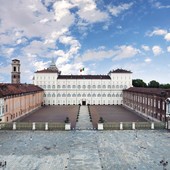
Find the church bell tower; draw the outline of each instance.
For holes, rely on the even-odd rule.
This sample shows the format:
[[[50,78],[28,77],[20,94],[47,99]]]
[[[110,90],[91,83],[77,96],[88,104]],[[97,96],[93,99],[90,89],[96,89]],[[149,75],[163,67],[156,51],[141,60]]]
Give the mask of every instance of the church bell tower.
[[[16,59],[13,59],[12,62],[11,66],[12,65],[11,79],[11,83],[14,84],[20,84],[20,60]]]

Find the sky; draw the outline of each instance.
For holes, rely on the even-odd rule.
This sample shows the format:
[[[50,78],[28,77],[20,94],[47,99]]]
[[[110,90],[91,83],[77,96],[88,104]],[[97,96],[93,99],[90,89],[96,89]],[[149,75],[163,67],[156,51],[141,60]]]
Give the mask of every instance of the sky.
[[[11,59],[19,59],[21,63],[21,83],[32,83],[32,79],[35,71],[43,69],[48,67],[53,58],[61,74],[107,74],[111,70],[120,68],[132,71],[133,79],[142,79],[147,83],[153,79],[161,83],[170,83],[170,0],[0,0],[0,82],[10,82],[11,72]],[[80,73],[80,68],[85,68],[84,71]]]

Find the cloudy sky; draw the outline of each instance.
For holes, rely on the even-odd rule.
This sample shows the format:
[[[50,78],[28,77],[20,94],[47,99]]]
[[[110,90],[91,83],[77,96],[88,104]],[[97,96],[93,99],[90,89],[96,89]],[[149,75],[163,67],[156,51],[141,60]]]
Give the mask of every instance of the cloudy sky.
[[[33,72],[48,67],[52,59],[54,59],[59,70],[64,74],[80,74],[80,68],[85,68],[84,74],[106,74],[111,70],[119,68],[124,68],[133,72],[133,78],[139,78],[147,82],[151,80],[156,80],[162,83],[170,83],[170,0],[0,0],[0,82],[10,82],[11,60],[16,58],[21,60],[21,78],[22,83],[32,83]]]

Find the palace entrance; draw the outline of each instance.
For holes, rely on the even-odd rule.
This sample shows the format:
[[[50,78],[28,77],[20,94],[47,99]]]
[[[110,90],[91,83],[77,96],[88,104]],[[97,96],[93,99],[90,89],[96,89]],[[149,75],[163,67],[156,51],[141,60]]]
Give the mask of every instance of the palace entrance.
[[[82,105],[86,105],[86,101],[82,101]]]

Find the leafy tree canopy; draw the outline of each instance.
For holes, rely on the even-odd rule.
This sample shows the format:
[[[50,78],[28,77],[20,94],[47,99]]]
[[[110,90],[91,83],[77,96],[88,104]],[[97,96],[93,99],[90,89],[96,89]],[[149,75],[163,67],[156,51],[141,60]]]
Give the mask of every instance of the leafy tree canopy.
[[[148,85],[149,88],[159,88],[160,85],[159,82],[158,82],[154,80],[153,80],[149,82]]]
[[[141,79],[135,79],[133,80],[132,81],[132,85],[135,87],[147,87],[147,84]]]

